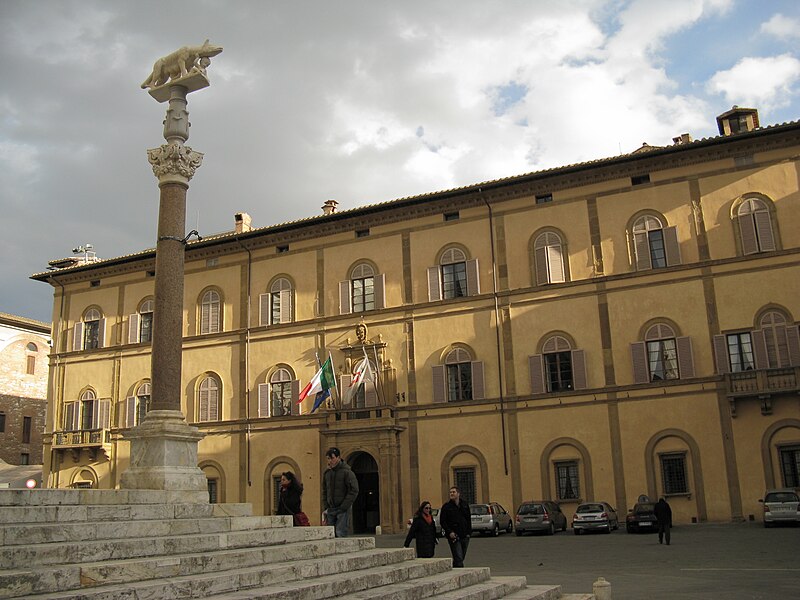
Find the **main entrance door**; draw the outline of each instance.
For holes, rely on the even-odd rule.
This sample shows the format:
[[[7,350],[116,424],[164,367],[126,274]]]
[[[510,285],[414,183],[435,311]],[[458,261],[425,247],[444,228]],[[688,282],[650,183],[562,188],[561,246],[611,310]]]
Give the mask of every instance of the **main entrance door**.
[[[359,452],[350,457],[349,463],[356,476],[359,487],[359,493],[352,507],[352,525],[354,534],[371,534],[375,533],[376,526],[380,524],[380,512],[379,475],[377,463],[373,457],[367,452]]]

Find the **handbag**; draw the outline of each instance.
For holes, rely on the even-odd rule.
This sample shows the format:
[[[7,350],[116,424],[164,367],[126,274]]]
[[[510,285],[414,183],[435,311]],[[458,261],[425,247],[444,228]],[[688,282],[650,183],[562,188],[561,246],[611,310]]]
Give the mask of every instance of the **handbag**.
[[[294,526],[310,526],[310,522],[307,516],[304,512],[300,511],[300,512],[294,514],[293,517]]]

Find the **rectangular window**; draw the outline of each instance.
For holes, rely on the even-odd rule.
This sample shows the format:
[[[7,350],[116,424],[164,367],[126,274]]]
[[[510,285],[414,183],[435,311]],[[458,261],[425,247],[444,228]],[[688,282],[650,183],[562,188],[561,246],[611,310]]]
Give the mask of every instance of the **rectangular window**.
[[[476,477],[475,467],[460,467],[454,469],[454,484],[459,490],[461,498],[467,503],[470,504],[477,502]]]
[[[276,247],[276,252],[279,253],[285,253],[289,251],[289,246],[287,245],[281,245]]]
[[[97,319],[93,321],[88,321],[84,323],[84,349],[94,349],[99,348],[99,328],[100,323]]]
[[[31,442],[32,421],[32,417],[28,416],[23,417],[22,439],[22,443],[27,444]]]
[[[640,185],[650,183],[650,179],[649,174],[643,174],[645,175],[635,176],[631,177],[631,184],[635,186],[636,185]]]
[[[352,308],[353,312],[362,312],[375,309],[375,302],[374,281],[374,277],[365,277],[351,280]]]
[[[686,494],[689,492],[687,479],[686,466],[686,457],[684,453],[678,454],[665,454],[660,456],[663,488],[665,495]]]
[[[282,416],[289,416],[291,413],[291,382],[279,382],[277,383],[271,383],[271,399],[272,403],[271,410],[271,416],[277,417]]]
[[[753,370],[755,367],[751,337],[750,332],[727,334],[728,353],[730,364],[731,372],[739,372]]]
[[[679,378],[677,351],[675,338],[647,342],[647,348],[650,377],[650,381],[658,381]]]
[[[576,500],[580,498],[580,486],[578,466],[578,461],[564,461],[554,463],[558,500]]]
[[[459,219],[459,213],[457,212],[454,212],[450,213],[445,213],[444,216],[444,222],[460,220]]]
[[[447,376],[448,380],[448,399],[450,402],[467,400],[472,400],[472,377],[471,364],[467,362],[458,364],[446,365]]]
[[[783,486],[787,488],[795,488],[800,487],[800,446],[794,446],[779,449],[781,466],[781,470],[783,481]]]
[[[547,378],[548,391],[552,392],[569,390],[573,390],[573,381],[571,351],[549,353],[544,355]]]
[[[152,332],[153,312],[146,312],[140,314],[140,337],[139,341],[142,343],[148,343],[152,341]]]
[[[281,313],[281,296],[279,291],[277,292],[273,292],[270,294],[271,318],[270,324],[281,324],[281,319],[280,317]]]
[[[272,485],[273,495],[273,504],[274,510],[273,512],[277,514],[278,506],[279,508],[280,488],[280,481],[281,475],[277,475],[272,477],[273,487]]]
[[[442,294],[444,299],[449,299],[467,296],[467,286],[466,263],[463,262],[441,265],[442,277]]]
[[[218,504],[218,479],[209,479],[207,480],[209,499],[209,504]]]
[[[0,433],[3,433],[5,430],[5,413],[0,412]]]
[[[30,463],[30,457],[29,453],[21,453],[20,458],[20,465],[29,465]]]
[[[648,232],[648,239],[651,261],[652,268],[663,268],[667,266],[666,254],[664,241],[663,230],[657,229]]]
[[[36,355],[28,355],[26,358],[26,374],[31,375],[35,375],[35,371]]]
[[[537,195],[535,198],[535,202],[537,205],[547,203],[553,202],[553,198],[552,194],[543,194],[541,195]]]
[[[356,237],[359,238],[367,237],[371,234],[370,233],[369,229],[366,229],[362,230],[357,230],[356,233]]]
[[[80,429],[84,430],[88,430],[92,429],[94,413],[95,401],[93,400],[81,401],[81,419],[80,421],[81,425]]]

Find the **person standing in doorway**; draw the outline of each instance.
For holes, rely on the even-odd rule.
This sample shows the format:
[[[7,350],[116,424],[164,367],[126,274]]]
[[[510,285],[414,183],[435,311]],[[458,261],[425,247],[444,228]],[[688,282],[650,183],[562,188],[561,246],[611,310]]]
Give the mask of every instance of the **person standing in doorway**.
[[[418,558],[433,558],[437,541],[436,530],[436,526],[431,512],[432,508],[431,503],[427,501],[423,501],[420,506],[413,519],[407,536],[404,543],[404,547],[409,548],[412,539],[416,539],[416,553]]]
[[[327,524],[334,526],[335,537],[346,537],[348,533],[348,512],[359,492],[358,482],[355,474],[346,462],[342,460],[339,449],[331,446],[326,453],[327,469],[323,475],[322,488],[324,507],[323,515]]]
[[[472,531],[470,509],[468,504],[460,498],[460,490],[454,486],[449,489],[449,501],[442,506],[440,513],[440,524],[449,544],[453,560],[453,568],[463,568]]]
[[[666,538],[666,544],[670,545],[671,536],[670,532],[672,524],[672,513],[671,508],[663,496],[655,505],[654,512],[658,521],[658,532],[659,544],[662,544],[662,540]]]

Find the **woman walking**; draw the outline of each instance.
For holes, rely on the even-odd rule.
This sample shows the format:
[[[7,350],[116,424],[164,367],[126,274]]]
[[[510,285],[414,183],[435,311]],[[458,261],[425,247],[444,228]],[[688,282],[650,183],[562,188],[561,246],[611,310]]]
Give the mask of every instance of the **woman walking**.
[[[436,527],[431,512],[431,504],[427,501],[423,501],[415,514],[407,536],[404,543],[404,547],[409,548],[412,539],[416,539],[416,552],[418,558],[430,558],[434,556],[435,551],[435,547],[438,542],[436,534]]]
[[[303,486],[297,480],[293,472],[289,471],[281,473],[277,515],[293,515],[295,525],[308,525],[307,518],[302,511],[301,498],[303,491]],[[305,523],[297,522],[305,520]]]

